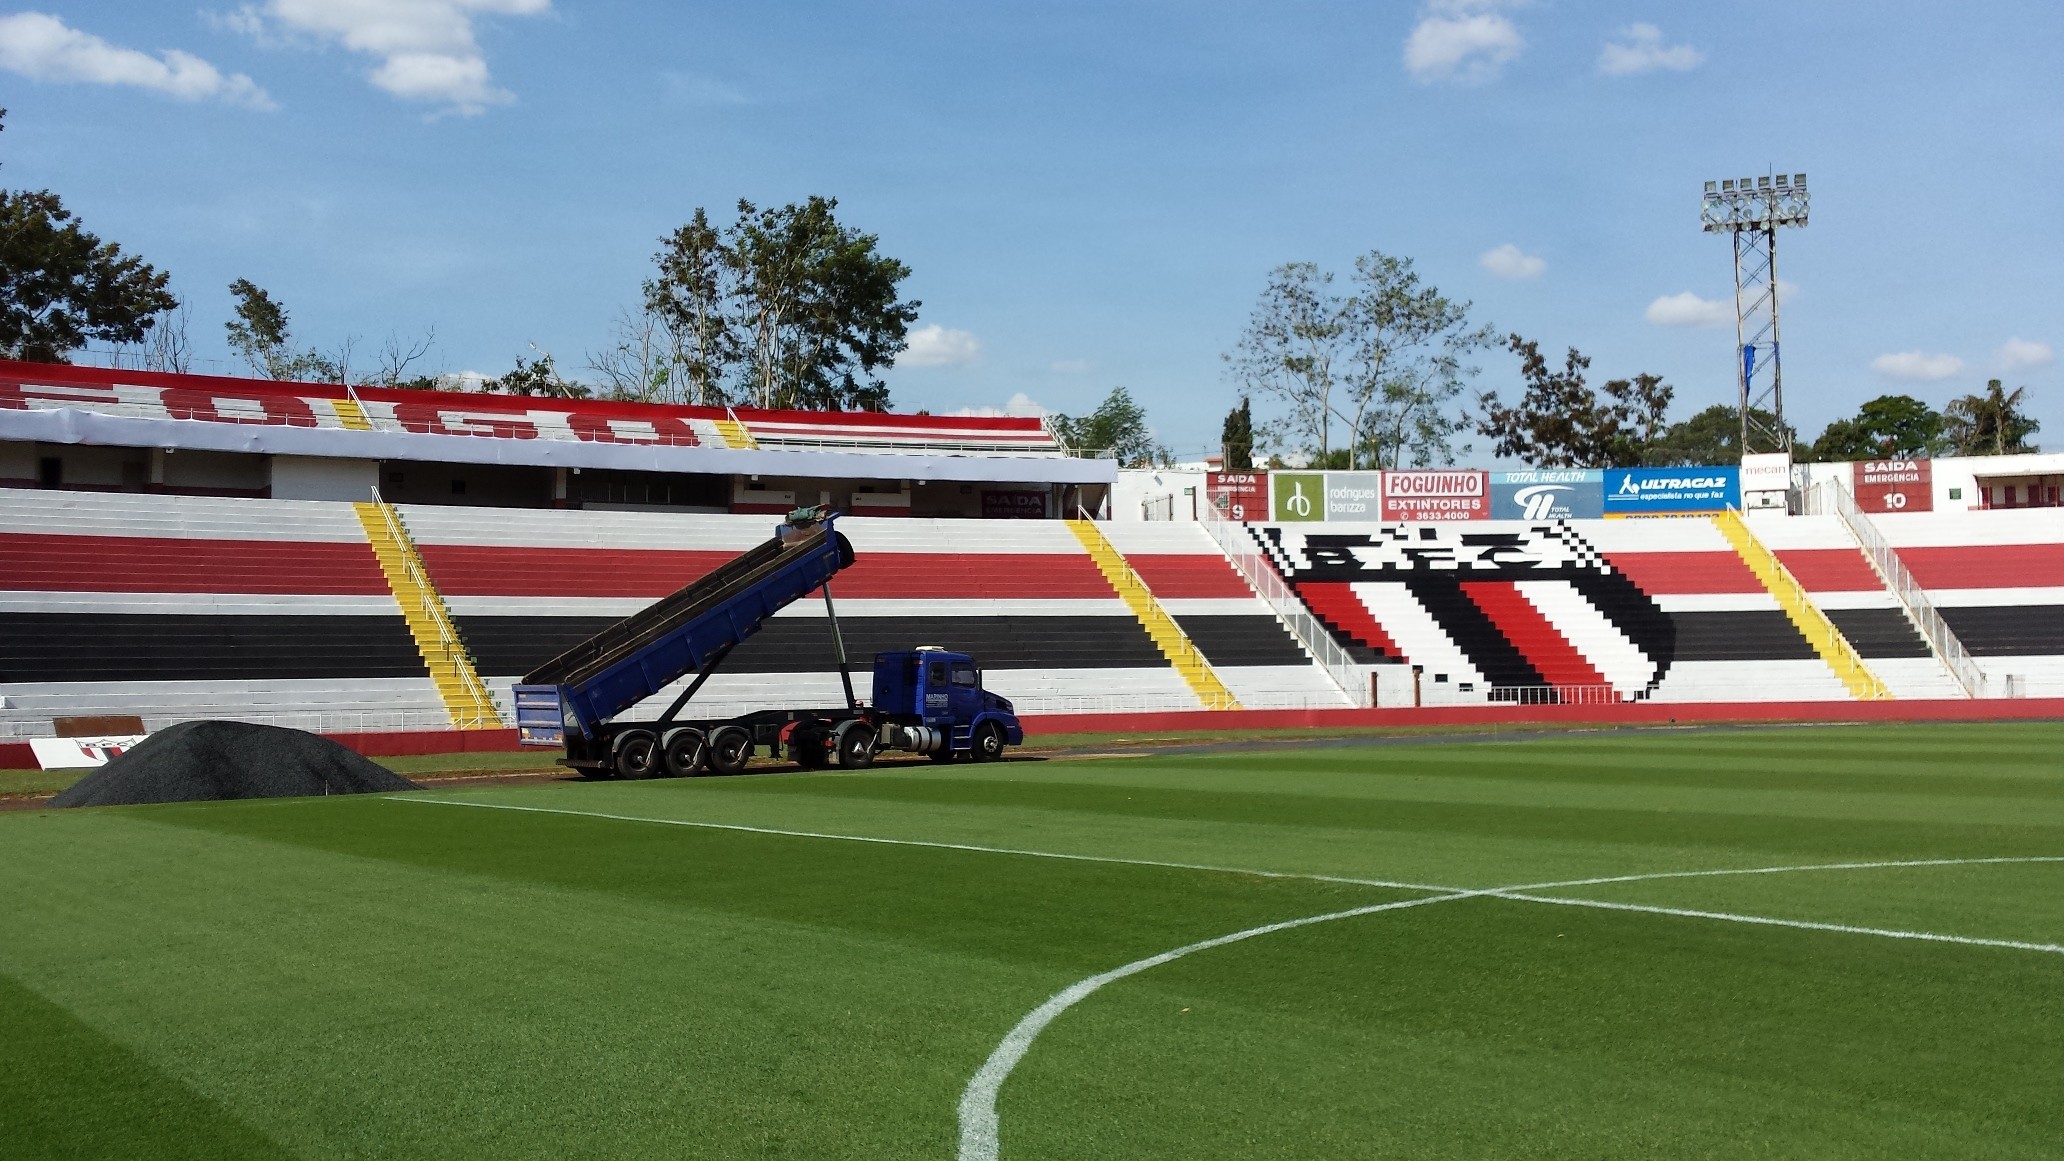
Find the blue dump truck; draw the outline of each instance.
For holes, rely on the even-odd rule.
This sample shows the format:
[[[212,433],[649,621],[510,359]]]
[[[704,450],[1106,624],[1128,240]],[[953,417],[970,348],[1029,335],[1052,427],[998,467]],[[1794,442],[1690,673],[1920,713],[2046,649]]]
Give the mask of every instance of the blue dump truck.
[[[564,764],[595,780],[739,773],[757,751],[788,757],[803,768],[867,768],[884,749],[926,754],[936,761],[1001,759],[1007,746],[1023,743],[1023,731],[1009,700],[983,689],[977,661],[965,654],[924,646],[875,654],[872,698],[865,706],[857,700],[829,584],[834,574],[854,562],[853,547],[835,528],[836,515],[808,507],[791,514],[772,539],[546,662],[514,688],[520,743],[565,748]],[[769,709],[723,719],[688,719],[680,716],[691,699],[731,652],[780,609],[822,588],[829,618],[829,639],[843,685],[845,706],[831,709]],[[617,717],[691,672],[695,678],[656,721],[617,721]]]

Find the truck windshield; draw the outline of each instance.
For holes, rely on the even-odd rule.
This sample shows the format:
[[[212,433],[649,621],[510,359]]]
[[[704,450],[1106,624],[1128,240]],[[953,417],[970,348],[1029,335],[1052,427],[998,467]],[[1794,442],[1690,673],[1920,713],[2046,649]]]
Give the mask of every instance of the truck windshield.
[[[934,685],[946,685],[946,665],[942,662],[935,662],[928,665],[927,676],[927,683]]]
[[[968,664],[955,664],[952,668],[952,683],[957,686],[968,687],[974,687],[978,686],[977,672],[973,666]]]

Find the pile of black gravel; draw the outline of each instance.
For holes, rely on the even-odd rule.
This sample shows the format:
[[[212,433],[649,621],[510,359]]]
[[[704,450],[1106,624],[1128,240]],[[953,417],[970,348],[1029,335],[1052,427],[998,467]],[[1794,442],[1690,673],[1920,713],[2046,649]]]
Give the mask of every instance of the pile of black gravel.
[[[228,721],[197,721],[178,724],[156,732],[55,797],[50,805],[63,807],[367,793],[419,789],[414,783],[328,739],[293,729]]]

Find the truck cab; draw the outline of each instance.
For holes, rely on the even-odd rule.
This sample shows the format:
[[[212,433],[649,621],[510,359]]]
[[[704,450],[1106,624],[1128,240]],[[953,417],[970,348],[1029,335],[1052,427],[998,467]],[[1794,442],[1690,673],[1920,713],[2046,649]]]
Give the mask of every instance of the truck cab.
[[[972,656],[934,647],[876,653],[871,708],[882,719],[884,740],[900,748],[924,752],[943,762],[962,755],[979,761],[1000,759],[1005,746],[1023,744],[1023,731],[1009,700],[983,688],[980,668]]]

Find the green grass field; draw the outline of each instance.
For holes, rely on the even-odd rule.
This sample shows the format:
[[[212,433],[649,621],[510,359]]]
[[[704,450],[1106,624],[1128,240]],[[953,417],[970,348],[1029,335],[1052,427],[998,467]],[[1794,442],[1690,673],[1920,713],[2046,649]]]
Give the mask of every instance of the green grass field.
[[[2040,724],[1630,732],[1467,744],[1406,740],[1381,745],[656,782],[449,788],[411,795],[0,813],[0,1156],[24,1157],[1546,1158],[2055,1158],[2064,1152],[2064,725]],[[1140,962],[1214,937],[1329,915],[1153,964]],[[1070,987],[1133,964],[1098,990]]]

